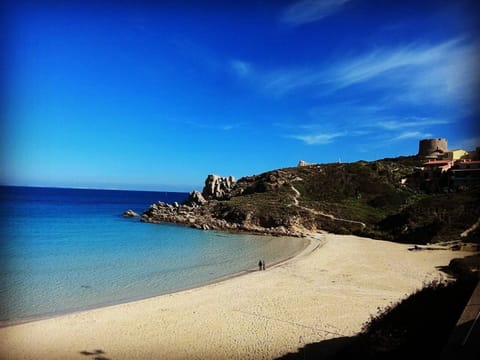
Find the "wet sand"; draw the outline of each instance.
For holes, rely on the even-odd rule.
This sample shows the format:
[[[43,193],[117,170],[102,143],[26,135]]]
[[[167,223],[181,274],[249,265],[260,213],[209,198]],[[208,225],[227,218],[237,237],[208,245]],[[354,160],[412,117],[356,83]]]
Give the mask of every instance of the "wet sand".
[[[439,271],[438,267],[447,265],[452,258],[465,256],[470,253],[455,251],[408,251],[409,245],[393,243],[356,237],[325,234],[315,236],[309,246],[298,256],[274,266],[267,265],[266,271],[257,271],[205,286],[159,297],[64,315],[49,319],[0,328],[0,352],[2,359],[236,359],[271,359],[293,351],[307,343],[356,334],[378,307],[382,308],[405,297],[431,280],[445,279],[446,275]]]

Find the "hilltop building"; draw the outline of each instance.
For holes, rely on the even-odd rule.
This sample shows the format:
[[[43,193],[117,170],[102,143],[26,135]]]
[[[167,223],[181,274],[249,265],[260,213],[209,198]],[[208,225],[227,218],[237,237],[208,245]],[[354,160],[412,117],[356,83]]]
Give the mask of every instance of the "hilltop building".
[[[456,188],[462,186],[469,186],[480,183],[480,160],[460,160],[455,162],[453,166],[450,170],[450,182],[452,186]]]
[[[443,159],[453,161],[463,159],[473,159],[472,153],[462,149],[458,149],[448,150],[448,143],[446,138],[435,138],[433,139],[426,139],[420,140],[419,145],[419,150],[418,155],[426,159],[435,160],[441,160]]]
[[[431,160],[429,161],[424,163],[423,171],[425,180],[431,179],[443,173],[448,171],[449,169],[453,167],[454,163],[454,161],[448,160]]]
[[[303,167],[313,165],[313,163],[309,163],[303,160],[300,160],[297,165],[297,167]]]
[[[418,156],[435,159],[442,155],[448,151],[447,139],[443,138],[436,138],[434,139],[426,139],[420,140],[419,145],[419,149]]]
[[[466,158],[468,158],[470,154],[469,153],[469,152],[462,149],[456,149],[454,150],[450,150],[445,152],[442,157],[443,159],[454,160],[458,160]]]
[[[424,139],[419,142],[419,151],[418,156],[422,156],[427,160],[420,169],[422,182],[427,189],[436,190],[447,187],[451,189],[457,189],[463,187],[468,187],[476,184],[480,184],[480,146],[473,151],[468,151],[461,149],[448,150],[446,138],[437,138],[435,139]]]

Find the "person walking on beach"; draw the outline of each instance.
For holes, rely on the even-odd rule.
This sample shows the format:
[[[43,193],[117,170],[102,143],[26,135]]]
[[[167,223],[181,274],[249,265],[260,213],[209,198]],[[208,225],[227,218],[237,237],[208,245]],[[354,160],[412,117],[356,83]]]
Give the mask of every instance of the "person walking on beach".
[[[260,271],[262,270],[262,266],[264,266],[262,262],[262,260],[260,260],[258,264],[259,268],[259,272]]]
[[[262,270],[265,270],[265,260],[263,260],[262,263]]]

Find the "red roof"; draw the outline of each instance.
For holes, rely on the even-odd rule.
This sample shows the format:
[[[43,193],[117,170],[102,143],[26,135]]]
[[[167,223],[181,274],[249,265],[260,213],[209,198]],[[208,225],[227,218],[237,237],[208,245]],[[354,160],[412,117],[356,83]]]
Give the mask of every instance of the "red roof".
[[[448,160],[433,160],[435,161],[430,161],[426,162],[423,164],[424,166],[429,165],[447,165],[452,163],[452,161]]]

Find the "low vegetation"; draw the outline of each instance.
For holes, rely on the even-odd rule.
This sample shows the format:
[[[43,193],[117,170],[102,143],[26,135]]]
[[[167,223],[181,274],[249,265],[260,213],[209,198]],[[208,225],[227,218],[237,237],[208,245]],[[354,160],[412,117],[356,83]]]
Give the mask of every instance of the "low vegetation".
[[[479,243],[478,229],[470,231],[466,237],[460,235],[480,219],[480,208],[478,204],[480,192],[477,187],[460,192],[430,193],[422,189],[422,184],[417,168],[423,162],[418,157],[413,156],[381,160],[370,162],[363,161],[341,164],[335,163],[280,169],[240,179],[227,200],[219,201],[214,210],[214,216],[231,222],[242,223],[247,219],[250,223],[264,227],[287,227],[298,226],[313,230],[321,229],[330,232],[341,234],[351,234],[395,241],[422,244],[455,240],[465,240]]]

